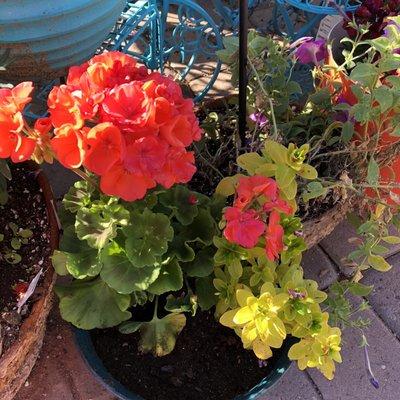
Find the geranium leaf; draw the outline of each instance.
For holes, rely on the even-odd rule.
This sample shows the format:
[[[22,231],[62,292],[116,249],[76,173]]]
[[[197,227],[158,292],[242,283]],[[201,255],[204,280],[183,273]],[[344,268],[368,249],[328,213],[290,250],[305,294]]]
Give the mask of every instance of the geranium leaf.
[[[94,191],[94,187],[87,182],[83,180],[77,182],[70,188],[68,192],[64,197],[62,203],[65,209],[74,213],[78,211],[83,207],[87,207],[91,201],[91,196]]]
[[[115,326],[128,319],[131,318],[131,313],[127,311],[130,305],[130,296],[117,293],[98,277],[97,279],[87,282],[75,281],[68,286],[57,286],[55,290],[60,299],[60,311],[63,319],[82,329],[107,328]]]
[[[215,222],[211,215],[209,211],[205,209],[199,209],[198,214],[190,225],[186,226],[182,229],[181,234],[186,240],[188,242],[193,242],[197,241],[202,243],[208,245],[212,244],[213,237],[215,233],[216,227]]]
[[[131,334],[139,330],[139,329],[143,324],[143,322],[131,321],[126,321],[119,325],[118,329],[120,333],[125,334]]]
[[[212,247],[205,247],[196,253],[195,259],[191,262],[189,262],[182,264],[182,268],[187,275],[191,277],[204,277],[210,275],[213,270],[214,266],[214,261],[215,249]]]
[[[168,243],[174,238],[174,231],[170,224],[170,220],[167,216],[160,213],[155,213],[146,208],[143,213],[134,212],[132,215],[132,224],[122,230],[127,238],[125,243],[127,258],[138,268],[153,265],[158,260],[161,255],[165,254],[168,249]]]
[[[151,293],[158,295],[171,291],[176,291],[182,288],[183,284],[183,275],[182,270],[177,260],[171,260],[168,264],[162,265],[157,279],[146,289]]]
[[[175,235],[172,241],[169,246],[167,255],[170,257],[176,257],[179,261],[188,262],[193,261],[195,257],[195,252],[186,241],[185,237],[181,235]]]
[[[196,294],[198,299],[198,303],[202,310],[208,310],[212,307],[217,304],[218,298],[216,294],[216,290],[214,286],[212,277],[208,276],[208,277],[199,278],[195,280]]]
[[[160,195],[159,199],[161,204],[167,208],[171,210],[178,220],[182,225],[187,225],[191,224],[198,213],[198,207],[190,201],[192,194],[188,188],[182,185],[176,185]]]
[[[78,238],[82,240],[86,240],[90,247],[101,249],[111,240],[116,237],[118,226],[125,226],[128,222],[130,216],[128,211],[120,204],[113,204],[104,208],[104,209],[96,207],[79,209],[76,216],[75,228]]]
[[[100,259],[96,250],[89,248],[85,251],[82,251],[78,253],[68,253],[59,251],[55,251],[52,257],[52,262],[55,269],[60,275],[65,275],[65,271],[77,279],[82,279],[96,276],[100,273],[102,266]]]
[[[157,279],[160,273],[160,265],[153,265],[141,268],[137,268],[127,257],[124,253],[114,254],[111,248],[105,248],[102,252],[102,256],[103,268],[101,272],[101,278],[113,289],[120,293],[129,294],[135,291],[147,290],[150,285]]]
[[[172,352],[175,346],[177,337],[186,324],[186,317],[182,314],[170,314],[161,319],[155,317],[149,322],[143,323],[140,328],[141,337],[139,345],[139,350],[144,353],[151,352],[156,356],[164,356]]]

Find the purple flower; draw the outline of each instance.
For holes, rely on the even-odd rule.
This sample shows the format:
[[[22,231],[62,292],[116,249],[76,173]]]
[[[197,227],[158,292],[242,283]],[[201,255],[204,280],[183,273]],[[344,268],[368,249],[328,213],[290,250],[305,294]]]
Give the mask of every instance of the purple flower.
[[[370,383],[377,389],[379,389],[379,383],[377,379],[375,377],[372,371],[367,346],[368,348],[368,344],[366,342],[364,345],[364,350],[365,362],[367,373],[369,377]]]
[[[260,127],[260,128],[264,128],[268,123],[268,120],[266,116],[262,112],[258,112],[250,115],[249,118],[256,123],[256,125]]]
[[[306,64],[312,63],[315,65],[317,65],[328,56],[328,52],[325,39],[316,39],[309,37],[304,37],[293,43],[291,47],[295,47],[294,55],[296,56],[301,63]]]
[[[340,110],[342,111],[337,111],[334,116],[334,120],[337,121],[342,122],[344,123],[349,121],[353,123],[355,123],[356,122],[354,117],[351,117],[349,111],[347,110]],[[346,100],[343,95],[339,95],[337,101],[338,104],[348,104],[348,102]]]

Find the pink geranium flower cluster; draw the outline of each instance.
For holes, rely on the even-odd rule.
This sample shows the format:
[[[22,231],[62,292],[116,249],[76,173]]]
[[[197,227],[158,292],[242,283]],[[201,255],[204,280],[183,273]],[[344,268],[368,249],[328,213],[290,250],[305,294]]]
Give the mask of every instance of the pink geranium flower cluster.
[[[279,197],[278,185],[274,179],[258,175],[249,177],[244,177],[240,178],[236,190],[236,197],[232,207],[227,208],[224,215],[226,222],[224,233],[225,238],[229,241],[240,245],[245,248],[254,248],[263,237],[265,241],[265,248],[268,259],[275,260],[283,250],[284,247],[283,242],[284,230],[280,223],[281,218],[281,214],[288,215],[292,213],[292,209],[288,203]]]

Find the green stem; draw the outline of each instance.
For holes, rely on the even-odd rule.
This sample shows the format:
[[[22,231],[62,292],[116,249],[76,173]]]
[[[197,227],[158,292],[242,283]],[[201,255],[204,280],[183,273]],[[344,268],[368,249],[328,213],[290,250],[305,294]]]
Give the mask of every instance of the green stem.
[[[154,308],[153,319],[157,319],[158,317],[157,313],[158,309],[158,304],[159,298],[157,295],[155,298],[155,304]]]
[[[96,182],[86,173],[78,168],[73,168],[72,171],[80,177],[85,180],[89,183],[96,188],[98,186]]]
[[[272,100],[269,95],[265,89],[261,79],[254,65],[250,59],[248,61],[259,84],[260,88],[264,95],[268,100],[270,106],[271,116],[273,124],[274,130],[274,139],[277,139],[279,135],[278,136],[278,132],[276,120],[275,116],[273,103]]]

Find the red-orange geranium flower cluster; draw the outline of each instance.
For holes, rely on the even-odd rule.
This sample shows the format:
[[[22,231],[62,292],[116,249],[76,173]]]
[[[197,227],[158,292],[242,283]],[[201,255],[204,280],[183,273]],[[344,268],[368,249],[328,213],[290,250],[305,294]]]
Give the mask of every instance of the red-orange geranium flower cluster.
[[[236,197],[232,207],[227,208],[224,215],[226,222],[224,233],[225,238],[229,241],[240,245],[246,248],[252,248],[256,246],[262,236],[265,242],[265,248],[268,259],[275,260],[283,250],[284,247],[283,242],[284,230],[280,223],[281,214],[288,215],[292,213],[292,209],[283,199],[279,198],[278,187],[274,179],[258,175],[248,177],[240,177],[236,191]]]
[[[33,89],[32,82],[24,82],[13,88],[0,88],[0,158],[11,158],[13,162],[21,162],[30,158],[35,148],[35,140],[26,136],[25,131],[28,128],[25,123],[22,112],[26,104],[31,101],[30,95]]]
[[[201,130],[193,110],[193,100],[183,98],[181,88],[173,80],[156,72],[150,72],[145,68],[137,65],[135,59],[120,52],[108,52],[94,57],[85,64],[70,69],[66,85],[53,88],[48,99],[51,122],[54,127],[54,136],[51,141],[51,146],[58,160],[67,168],[78,168],[82,165],[92,172],[100,176],[100,187],[104,193],[118,196],[128,201],[132,201],[143,198],[148,190],[160,184],[167,189],[176,183],[187,183],[195,173],[194,154],[185,150],[192,142],[201,139]]]

